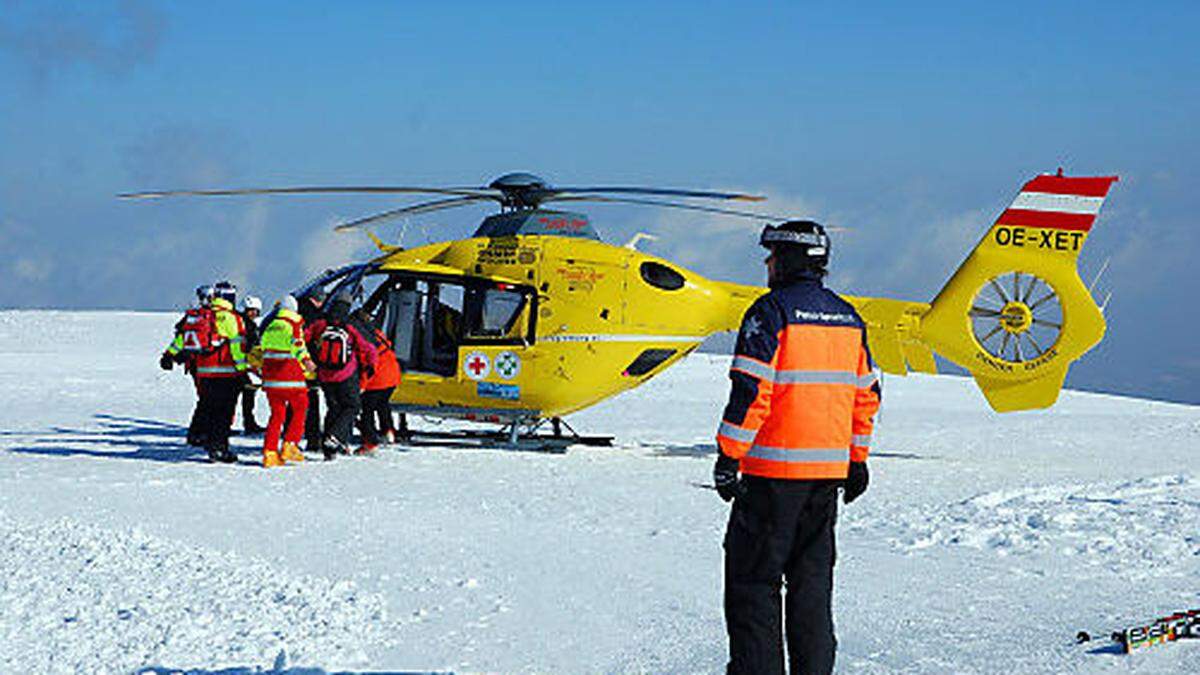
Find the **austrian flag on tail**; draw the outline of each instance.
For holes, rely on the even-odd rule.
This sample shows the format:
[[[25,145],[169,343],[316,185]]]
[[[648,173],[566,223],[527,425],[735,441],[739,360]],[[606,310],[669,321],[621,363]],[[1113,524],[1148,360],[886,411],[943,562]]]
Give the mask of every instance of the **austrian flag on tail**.
[[[1085,232],[1090,230],[1112,184],[1118,180],[1117,176],[1107,177],[1067,177],[1051,175],[1041,175],[1027,182],[1010,207],[1002,213],[997,221],[997,225],[1020,226]]]

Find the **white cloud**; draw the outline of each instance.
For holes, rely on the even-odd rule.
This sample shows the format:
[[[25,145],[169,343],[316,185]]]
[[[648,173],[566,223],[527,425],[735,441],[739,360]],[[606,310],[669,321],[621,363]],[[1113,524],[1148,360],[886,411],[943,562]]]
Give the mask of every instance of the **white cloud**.
[[[242,217],[236,226],[237,235],[233,239],[234,249],[229,270],[229,277],[242,288],[248,287],[255,268],[260,262],[259,252],[269,220],[269,208],[266,200],[258,200],[245,209]]]
[[[19,279],[30,282],[41,282],[46,280],[51,276],[54,267],[52,262],[43,259],[28,257],[22,257],[15,260],[12,265],[12,273]]]
[[[314,275],[326,269],[366,259],[372,248],[371,242],[359,231],[339,232],[333,230],[334,225],[349,220],[340,218],[330,218],[323,227],[307,237],[301,247],[301,262],[307,275]]]

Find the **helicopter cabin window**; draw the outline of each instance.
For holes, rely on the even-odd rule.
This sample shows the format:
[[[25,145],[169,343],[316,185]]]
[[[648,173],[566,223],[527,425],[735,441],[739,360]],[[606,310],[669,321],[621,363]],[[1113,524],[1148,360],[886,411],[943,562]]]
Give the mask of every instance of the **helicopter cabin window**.
[[[465,337],[469,339],[521,339],[523,335],[520,319],[527,301],[526,295],[505,284],[498,284],[494,287],[475,287],[468,290],[466,305],[468,323]]]
[[[681,289],[685,284],[684,277],[676,271],[659,263],[647,261],[642,263],[640,267],[640,272],[644,281],[655,288],[671,291]]]
[[[456,372],[460,346],[483,344],[529,344],[532,340],[532,289],[502,284],[429,278],[423,279],[394,274],[374,292],[365,304],[393,342],[397,358],[405,371],[423,372],[452,377]]]

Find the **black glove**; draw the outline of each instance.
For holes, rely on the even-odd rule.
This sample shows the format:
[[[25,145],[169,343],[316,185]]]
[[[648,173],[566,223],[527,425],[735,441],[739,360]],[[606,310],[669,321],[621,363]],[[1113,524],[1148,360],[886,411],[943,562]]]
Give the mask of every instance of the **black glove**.
[[[373,378],[375,373],[375,367],[368,365],[364,365],[364,372],[367,379]]]
[[[719,451],[713,471],[714,485],[718,494],[724,501],[728,502],[744,494],[745,488],[738,476],[739,462]]]
[[[174,363],[174,356],[167,352],[164,352],[160,358],[159,363],[161,369],[168,371],[172,370]]]
[[[863,494],[867,489],[869,481],[869,474],[867,466],[865,462],[850,462],[848,476],[844,484],[844,489],[843,500],[845,504],[849,504]]]

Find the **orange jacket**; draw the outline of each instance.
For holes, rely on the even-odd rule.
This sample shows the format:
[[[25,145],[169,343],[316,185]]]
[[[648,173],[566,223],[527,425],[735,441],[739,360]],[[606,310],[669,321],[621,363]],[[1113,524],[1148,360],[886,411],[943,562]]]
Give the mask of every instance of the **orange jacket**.
[[[744,474],[783,479],[845,479],[850,461],[866,461],[869,451],[870,439],[881,393],[866,344],[866,327],[852,306],[811,278],[764,295],[747,311],[742,324],[730,373],[732,392],[716,439],[722,452],[740,461],[740,469]]]
[[[361,385],[362,390],[366,391],[388,389],[398,386],[401,379],[401,370],[392,345],[383,331],[374,327],[373,341],[377,348],[377,359],[373,376],[369,378],[363,377]]]

